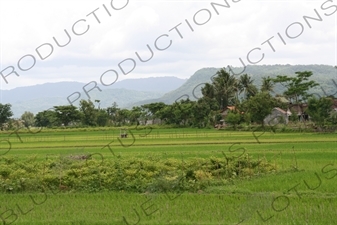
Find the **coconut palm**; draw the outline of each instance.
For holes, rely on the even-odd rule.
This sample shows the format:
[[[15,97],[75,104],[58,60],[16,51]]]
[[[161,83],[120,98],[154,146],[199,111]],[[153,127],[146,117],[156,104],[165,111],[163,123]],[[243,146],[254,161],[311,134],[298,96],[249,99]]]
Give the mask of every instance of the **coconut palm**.
[[[204,87],[201,90],[202,93],[204,97],[212,99],[213,97],[214,99],[214,92],[215,92],[214,88],[211,84],[207,83],[206,83]]]
[[[265,77],[262,78],[262,82],[261,89],[260,87],[261,92],[275,92],[273,91],[274,85],[274,84],[271,78],[268,76],[267,78]]]
[[[214,78],[213,83],[215,93],[215,97],[222,109],[226,108],[229,105],[235,103],[235,95],[237,91],[237,79],[233,76],[235,75],[231,75],[223,68],[217,72],[217,76]]]
[[[255,85],[253,85],[254,80],[250,79],[252,78],[246,74],[242,74],[239,79],[238,86],[239,94],[243,93],[244,94],[244,98],[247,99],[250,97],[255,95],[258,91]]]

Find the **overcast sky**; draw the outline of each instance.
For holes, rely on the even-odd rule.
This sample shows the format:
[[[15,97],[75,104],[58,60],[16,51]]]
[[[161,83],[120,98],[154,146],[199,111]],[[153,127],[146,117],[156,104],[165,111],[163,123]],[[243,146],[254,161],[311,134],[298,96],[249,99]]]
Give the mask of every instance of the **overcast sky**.
[[[337,65],[336,46],[337,1],[327,0],[317,1],[273,1],[243,0],[235,2],[231,0],[227,1],[229,8],[224,0],[203,1],[187,0],[183,1],[163,0],[140,1],[114,0],[74,0],[70,1],[52,0],[0,0],[0,69],[8,83],[0,75],[1,89],[11,89],[15,87],[62,81],[71,81],[86,82],[95,81],[99,83],[102,75],[102,82],[109,84],[116,80],[135,78],[161,76],[174,76],[188,79],[196,70],[206,67],[242,66],[239,57],[246,64],[266,65],[277,64],[318,64]],[[14,75],[10,66],[14,67],[19,76]],[[149,59],[151,55],[147,45],[153,50],[153,57]],[[63,47],[57,45],[53,37],[62,45],[69,44]],[[136,51],[145,62],[141,62],[135,53]],[[70,43],[66,33],[65,28],[71,37]],[[304,16],[317,18],[304,20]],[[118,79],[115,73],[107,70],[117,71]],[[252,49],[251,53],[247,60],[247,55]],[[264,57],[261,61],[262,53]],[[133,68],[132,72],[128,73]]]

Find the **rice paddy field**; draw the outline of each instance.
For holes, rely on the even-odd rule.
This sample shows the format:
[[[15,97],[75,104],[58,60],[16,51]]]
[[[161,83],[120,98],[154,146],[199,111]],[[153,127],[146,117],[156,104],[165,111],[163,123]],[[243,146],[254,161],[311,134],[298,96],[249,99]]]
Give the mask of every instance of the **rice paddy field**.
[[[337,133],[319,133],[275,130],[275,132],[267,131],[236,131],[209,129],[161,128],[160,129],[128,127],[128,138],[120,138],[120,128],[47,129],[29,131],[4,132],[0,133],[0,178],[1,182],[0,203],[0,217],[2,224],[145,224],[153,225],[166,224],[179,225],[270,224],[337,224]],[[47,180],[49,175],[41,165],[52,165],[64,158],[73,159],[80,167],[72,168],[74,172],[79,171],[88,171],[87,167],[102,177],[109,172],[109,162],[120,160],[154,163],[156,168],[172,164],[187,165],[192,160],[201,160],[205,165],[209,161],[223,161],[242,158],[258,162],[262,160],[269,169],[264,172],[252,172],[249,167],[245,176],[231,175],[230,179],[219,177],[208,178],[206,173],[198,175],[196,170],[190,169],[192,176],[205,179],[200,188],[182,190],[173,188],[162,191],[152,191],[140,184],[139,192],[121,185],[119,189],[110,189],[102,183],[101,178],[91,184],[98,189],[70,189],[70,180],[65,180],[65,176],[72,176],[72,185],[86,177],[67,173],[64,166],[54,167],[58,174],[57,188],[35,189],[31,187],[34,183],[22,182],[27,186],[18,183],[16,187],[11,179],[16,176],[23,180],[28,170],[36,174],[36,180]],[[14,164],[22,169],[14,170]],[[150,175],[158,172],[154,168]],[[96,167],[103,168],[96,171]],[[189,173],[184,174],[185,179]]]

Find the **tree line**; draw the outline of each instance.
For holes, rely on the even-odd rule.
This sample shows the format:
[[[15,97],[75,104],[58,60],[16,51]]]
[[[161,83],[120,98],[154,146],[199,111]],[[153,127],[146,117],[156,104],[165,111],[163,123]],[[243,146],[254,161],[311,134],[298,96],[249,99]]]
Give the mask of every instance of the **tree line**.
[[[297,104],[301,108],[305,102],[308,105],[305,111],[310,116],[312,121],[321,126],[328,123],[333,124],[337,123],[337,117],[336,112],[332,111],[334,96],[318,97],[310,93],[310,89],[320,85],[309,78],[313,75],[311,71],[296,72],[294,76],[277,75],[276,78],[263,77],[260,86],[257,86],[254,81],[247,73],[240,76],[232,75],[223,67],[213,77],[211,83],[206,83],[201,90],[202,97],[195,101],[188,99],[182,99],[171,104],[167,104],[159,102],[135,106],[131,109],[125,109],[119,108],[115,101],[110,107],[104,108],[100,108],[100,100],[81,100],[78,107],[71,105],[55,106],[50,109],[39,112],[35,115],[30,112],[24,112],[20,119],[15,120],[10,117],[13,116],[10,104],[0,104],[0,123],[2,129],[10,129],[19,125],[42,127],[77,126],[116,126],[137,125],[151,123],[157,121],[161,124],[196,127],[200,128],[213,126],[223,119],[223,113],[226,109],[230,109],[226,115],[225,122],[234,126],[244,123],[247,124],[255,123],[263,126],[265,117],[270,114],[273,108],[278,107],[285,110],[289,107],[289,103],[281,102],[282,97],[293,104]],[[274,89],[278,85],[284,86],[284,93],[275,93]],[[293,111],[292,121],[298,120],[296,113]]]

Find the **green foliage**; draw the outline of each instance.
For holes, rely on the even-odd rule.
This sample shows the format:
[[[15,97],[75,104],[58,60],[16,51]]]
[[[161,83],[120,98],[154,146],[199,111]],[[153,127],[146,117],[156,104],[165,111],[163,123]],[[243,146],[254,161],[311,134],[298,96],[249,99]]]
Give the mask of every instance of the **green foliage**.
[[[109,121],[109,116],[106,110],[102,109],[99,109],[97,115],[97,125],[101,127],[103,127],[107,125],[108,125]]]
[[[311,118],[311,120],[315,122],[317,125],[321,126],[325,124],[328,120],[330,116],[332,109],[333,102],[331,98],[319,98],[321,99],[314,98],[310,98],[308,102],[308,107],[306,111]]]
[[[147,104],[140,106],[142,107],[144,111],[144,115],[146,120],[152,119],[156,119],[158,114],[157,113],[165,107],[166,107],[166,104],[162,102],[156,102],[158,103],[153,103]]]
[[[8,122],[11,116],[13,116],[13,113],[11,109],[11,104],[1,104],[0,102],[0,122],[1,130],[5,129],[4,128],[3,125],[7,122]]]
[[[10,155],[1,156],[0,165],[1,195],[3,219],[9,224],[18,215],[17,224],[125,224],[123,217],[131,224],[135,224],[137,220],[136,209],[140,216],[140,224],[237,224],[245,218],[244,224],[302,224],[308,221],[314,224],[334,224],[337,204],[335,151],[336,147],[336,134],[301,133],[293,131],[298,128],[298,124],[287,133],[269,132],[268,127],[254,133],[261,143],[257,143],[252,132],[236,132],[223,130],[191,129],[156,129],[147,137],[139,137],[138,132],[136,145],[130,148],[122,148],[117,141],[112,143],[112,149],[117,153],[121,152],[122,157],[114,159],[109,150],[96,145],[106,145],[108,140],[104,139],[106,130],[109,134],[120,129],[111,128],[45,129],[36,135],[20,132],[24,143],[19,143],[15,135],[9,137],[15,148]],[[75,154],[74,146],[89,146],[87,151],[100,152],[104,157],[103,163],[98,155],[85,159],[89,154]],[[40,205],[33,204],[31,196],[38,202],[47,201]],[[153,215],[146,216],[143,209],[150,213],[158,209]],[[241,155],[245,147],[250,156]],[[293,165],[300,169],[286,170]],[[8,132],[0,132],[6,138]],[[151,134],[159,132],[158,138]],[[56,154],[51,156],[46,159],[46,154]],[[274,209],[284,209],[281,213]],[[221,156],[222,150],[226,157]],[[263,222],[271,216],[270,220]]]
[[[82,114],[82,122],[84,125],[95,126],[97,125],[97,111],[93,102],[89,100],[87,101],[82,99],[80,102],[80,111]]]
[[[24,122],[25,127],[33,126],[35,122],[34,115],[32,112],[25,111],[21,116],[21,120],[25,121]]]
[[[215,113],[218,108],[218,105],[215,99],[210,99],[207,97],[203,97],[198,100],[193,106],[192,113],[192,122],[194,127],[203,128],[208,126],[211,125],[213,126],[214,122]],[[215,122],[216,120],[218,118],[215,118]]]
[[[127,121],[130,115],[130,111],[127,109],[120,109],[116,111],[115,121],[118,126],[125,125],[127,124]]]
[[[241,116],[238,112],[234,111],[230,111],[226,117],[225,122],[231,124],[232,126],[233,124],[235,131],[238,124],[239,124],[241,120]]]
[[[193,109],[195,105],[195,102],[188,99],[184,100],[185,99],[181,99],[181,100],[176,102],[171,105],[168,105],[164,107],[156,113],[156,116],[166,123],[167,124],[174,124],[178,126],[182,125],[183,126],[189,125],[193,124]]]
[[[243,116],[243,119],[245,123],[250,124],[251,124],[252,118],[251,117],[251,113],[247,112],[245,112]]]
[[[60,125],[58,121],[57,120],[57,115],[55,111],[47,110],[43,110],[45,111],[40,112],[35,115],[35,126],[42,127],[47,127],[58,126]]]
[[[274,84],[274,83],[270,77],[270,76],[266,77],[262,77],[262,84],[260,90],[262,92],[273,92]]]
[[[215,90],[214,85],[207,83],[206,83],[204,87],[201,90],[203,97],[207,99],[213,99],[215,96]]]
[[[290,121],[293,122],[298,122],[299,120],[297,113],[293,110],[291,110],[291,114],[289,118]]]
[[[270,114],[273,108],[281,105],[281,103],[274,98],[267,92],[260,92],[243,103],[244,112],[248,112],[250,115],[252,121],[260,124],[264,125],[264,120],[266,116]]]
[[[299,103],[307,99],[310,95],[308,91],[310,90],[308,89],[315,87],[319,85],[318,83],[312,80],[309,81],[309,78],[314,74],[310,71],[305,71],[301,72],[295,72],[296,76],[297,77],[291,77],[278,75],[276,78],[272,79],[273,82],[282,84],[286,89],[283,94],[287,96],[289,99],[293,99],[295,103]]]
[[[77,122],[81,120],[81,113],[76,109],[78,108],[72,105],[67,105],[65,106],[54,106],[55,114],[57,119],[59,123],[65,125],[63,126],[68,126],[70,122],[74,123]]]
[[[218,116],[229,106],[239,106],[244,114],[240,116],[231,115],[226,119],[228,123],[233,124],[234,128],[242,122],[249,123],[254,122],[262,124],[265,117],[270,114],[272,108],[279,107],[285,110],[288,106],[278,101],[271,97],[270,92],[274,92],[274,84],[281,84],[287,89],[283,92],[287,98],[292,99],[297,103],[305,100],[310,96],[309,89],[316,87],[317,83],[308,79],[314,74],[310,71],[295,72],[296,77],[281,76],[280,75],[275,78],[267,77],[262,77],[261,94],[253,82],[255,81],[247,74],[243,74],[238,78],[226,71],[226,68],[221,68],[211,79],[212,83],[206,83],[201,89],[202,97],[195,101],[191,101],[187,94],[182,95],[173,103],[169,105],[161,102],[146,104],[139,106],[134,106],[131,110],[118,108],[115,102],[111,106],[104,109],[100,109],[101,100],[94,100],[99,103],[98,110],[92,101],[80,100],[80,114],[74,106],[55,106],[55,112],[50,112],[38,113],[35,118],[37,126],[59,126],[63,123],[66,127],[69,123],[77,123],[81,114],[81,122],[78,126],[103,126],[111,125],[120,127],[124,126],[145,124],[151,120],[163,125],[171,125],[177,127],[196,127],[200,128],[213,127],[223,118]],[[179,100],[184,96],[188,96],[186,100]],[[196,97],[193,89],[193,94],[196,99]],[[205,70],[209,72],[213,70]]]
[[[129,117],[129,121],[131,125],[138,125],[140,119],[144,119],[144,113],[143,108],[138,106],[134,106],[130,111],[129,114],[128,119]]]
[[[253,85],[254,80],[250,79],[252,78],[246,74],[242,74],[244,75],[241,75],[238,81],[237,88],[239,92],[239,94],[244,93],[244,98],[247,99],[252,96],[256,95],[258,91],[258,90],[254,84]]]
[[[5,192],[14,192],[39,191],[40,187],[48,188],[52,190],[81,191],[93,192],[105,190],[140,192],[187,191],[196,191],[205,188],[208,184],[212,183],[216,184],[220,181],[229,180],[253,176],[254,174],[267,173],[274,171],[276,167],[266,162],[253,160],[247,155],[242,158],[217,158],[213,157],[209,159],[197,158],[185,161],[181,161],[176,159],[154,159],[150,157],[146,159],[129,158],[127,159],[119,158],[107,160],[95,159],[89,155],[71,155],[73,156],[61,157],[53,160],[49,159],[43,162],[37,162],[33,156],[25,161],[20,161],[4,158],[7,163],[0,165],[0,191]]]
[[[216,74],[216,76],[214,77],[212,85],[214,86],[214,90],[215,98],[220,106],[223,108],[221,109],[226,109],[228,105],[232,105],[235,103],[235,99],[238,89],[238,82],[234,75],[230,75],[224,68],[221,68]]]
[[[331,124],[336,125],[337,123],[337,111],[332,111],[330,114],[330,116],[328,120]]]

